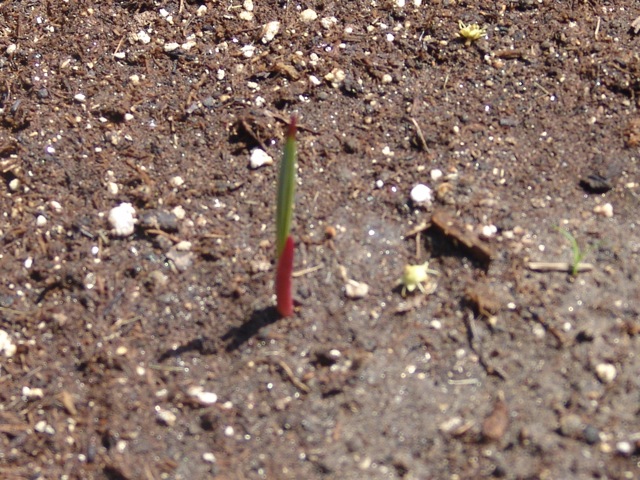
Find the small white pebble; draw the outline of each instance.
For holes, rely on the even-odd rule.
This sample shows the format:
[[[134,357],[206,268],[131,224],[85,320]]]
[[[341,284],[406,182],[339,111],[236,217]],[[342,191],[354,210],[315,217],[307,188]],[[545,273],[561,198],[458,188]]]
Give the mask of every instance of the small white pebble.
[[[168,410],[166,410],[156,405],[155,409],[158,422],[162,424],[170,427],[176,424],[177,417],[175,414]]]
[[[230,437],[234,435],[234,428],[231,426],[227,426],[226,428],[225,426],[224,432],[225,436]]]
[[[206,392],[202,386],[190,386],[187,391],[188,395],[192,397],[196,400],[203,405],[211,405],[217,402],[218,397],[215,393],[211,392]]]
[[[442,324],[439,320],[435,320],[435,319],[430,322],[431,329],[432,328],[436,330],[440,330],[442,328]]]
[[[140,83],[140,79],[139,75],[135,74],[134,74],[130,76],[129,75],[129,79],[133,85],[137,85]]]
[[[171,52],[177,50],[180,46],[181,45],[175,42],[169,42],[171,43],[166,43],[163,48],[165,52]]]
[[[218,69],[216,73],[216,78],[221,81],[222,80],[224,79],[226,74],[225,70],[222,69]]]
[[[393,77],[389,74],[384,74],[381,80],[383,84],[387,84],[392,83],[393,79]]]
[[[264,150],[258,148],[251,150],[250,162],[250,166],[253,170],[261,167],[265,165],[272,165],[274,161],[272,157],[267,154]]]
[[[497,227],[494,225],[484,225],[481,230],[481,236],[485,238],[490,238],[494,236],[497,232]]]
[[[108,216],[108,220],[113,228],[112,232],[117,236],[125,237],[131,235],[135,229],[136,220],[134,217],[136,212],[133,206],[129,203],[123,203],[118,206],[111,209]]]
[[[320,79],[313,75],[310,75],[309,78],[310,83],[315,86],[319,86],[322,83]]]
[[[202,457],[204,461],[208,463],[212,463],[212,464],[216,462],[216,458],[214,454],[211,452],[205,452],[207,453],[203,453]]]
[[[176,188],[181,186],[184,185],[184,181],[182,177],[180,176],[175,176],[170,179],[170,183],[173,187],[177,187]]]
[[[84,94],[80,93],[79,93],[74,96],[74,100],[80,103],[84,103],[86,101],[86,97]]]
[[[6,51],[6,55],[11,55],[16,52],[17,48],[17,45],[15,44],[11,44],[7,47]]]
[[[405,7],[405,0],[397,0],[395,1],[396,7],[401,8]]]
[[[323,17],[320,21],[322,27],[328,30],[332,27],[337,24],[337,18],[332,16],[333,17]]]
[[[120,52],[116,52],[112,55],[116,58],[121,60],[126,58],[126,52],[122,51],[118,51]]]
[[[593,211],[596,213],[601,215],[607,218],[609,218],[613,217],[613,208],[610,202],[605,204],[596,206]]]
[[[620,454],[624,456],[628,456],[632,454],[633,453],[632,446],[629,442],[625,441],[621,441],[617,443],[616,444],[616,451]]]
[[[125,121],[129,121],[133,120],[134,116],[130,113],[126,113],[124,116]]]
[[[44,397],[44,393],[42,389],[40,388],[31,388],[27,386],[23,386],[22,391],[22,396],[26,398],[27,399],[40,399]]]
[[[125,346],[119,346],[119,348],[118,346],[115,352],[117,356],[123,356],[127,354],[128,352],[128,348]]]
[[[47,224],[47,220],[45,216],[41,215],[38,215],[36,219],[36,224],[38,227],[42,227],[46,225]]]
[[[9,183],[9,189],[14,192],[15,192],[19,189],[20,185],[20,180],[17,178],[13,178]]]
[[[389,32],[386,36],[386,40],[389,42],[393,42],[395,39],[394,35],[390,33]]]
[[[380,179],[378,179],[375,183],[376,188],[380,189],[383,188],[384,184],[384,181]]]
[[[300,13],[300,19],[304,22],[311,22],[316,20],[318,16],[318,15],[314,10],[310,9],[306,9]]]
[[[254,20],[254,16],[253,12],[242,10],[244,11],[239,12],[238,17],[240,20],[247,21],[252,21]]]
[[[191,50],[191,49],[197,44],[193,39],[182,44],[181,47],[182,50],[187,51]]]
[[[200,5],[196,12],[196,14],[198,17],[202,17],[206,14],[207,10],[207,6],[205,5]]]
[[[174,247],[177,251],[190,251],[192,247],[192,243],[188,241],[183,240],[183,241],[178,242]]]
[[[418,184],[411,190],[410,197],[414,203],[419,204],[430,203],[432,200],[432,190],[427,186],[423,184]]]
[[[6,331],[0,329],[0,352],[7,358],[11,357],[16,353],[17,347],[13,344],[9,335]]]
[[[430,173],[432,180],[436,181],[443,177],[443,172],[439,169],[432,169]]]
[[[617,372],[616,368],[613,364],[607,363],[602,363],[597,365],[595,369],[596,371],[596,375],[600,381],[606,384],[610,383],[617,377]]]
[[[54,212],[59,213],[62,211],[62,207],[60,203],[59,202],[55,200],[51,200],[49,203],[49,205]]]
[[[245,10],[250,12],[254,10],[254,7],[253,0],[244,0],[243,5],[243,7]]]
[[[30,269],[33,265],[34,262],[33,257],[27,257],[24,262],[24,266],[26,269]]]
[[[261,42],[266,44],[272,41],[278,33],[280,29],[281,23],[278,21],[271,21],[263,26]]]
[[[145,30],[140,30],[136,35],[137,40],[142,43],[144,44],[148,44],[151,42],[151,38]]]
[[[369,292],[369,285],[363,282],[359,282],[348,278],[345,288],[346,296],[351,299],[359,299],[363,298],[367,296]]]
[[[250,58],[254,55],[256,48],[255,46],[249,44],[244,46],[240,49],[242,53],[245,58]]]
[[[178,220],[182,220],[186,217],[186,213],[185,209],[181,206],[177,206],[173,208],[171,212],[175,215]]]

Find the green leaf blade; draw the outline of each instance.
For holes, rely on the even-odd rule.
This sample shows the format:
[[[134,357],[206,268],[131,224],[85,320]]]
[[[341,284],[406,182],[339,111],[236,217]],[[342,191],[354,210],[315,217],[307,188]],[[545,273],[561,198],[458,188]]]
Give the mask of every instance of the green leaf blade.
[[[277,259],[281,256],[288,236],[291,228],[295,190],[296,164],[296,142],[295,138],[296,130],[296,118],[292,117],[289,126],[285,142],[284,151],[280,167],[278,183],[276,223],[276,243]]]

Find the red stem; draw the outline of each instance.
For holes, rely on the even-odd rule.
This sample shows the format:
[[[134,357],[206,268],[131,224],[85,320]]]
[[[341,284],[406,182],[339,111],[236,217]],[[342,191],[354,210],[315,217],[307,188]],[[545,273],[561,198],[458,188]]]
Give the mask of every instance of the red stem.
[[[292,278],[294,255],[294,243],[293,238],[289,235],[286,239],[285,244],[277,265],[276,282],[277,310],[283,317],[287,317],[293,315],[294,311],[292,292]]]

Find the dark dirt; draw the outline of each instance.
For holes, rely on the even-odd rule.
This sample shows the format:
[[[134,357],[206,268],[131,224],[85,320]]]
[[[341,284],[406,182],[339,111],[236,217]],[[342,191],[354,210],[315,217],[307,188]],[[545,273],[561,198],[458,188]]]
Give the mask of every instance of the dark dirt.
[[[638,216],[640,53],[640,11],[635,1],[538,0],[405,2],[365,0],[292,2],[255,0],[252,13],[241,2],[17,0],[0,4],[0,161],[1,171],[0,268],[0,344],[0,477],[4,479],[80,479],[407,478],[629,479],[640,477],[640,311]],[[294,318],[278,319],[273,306],[275,182],[284,133],[290,114],[299,118],[299,182],[293,232],[297,241],[295,295],[301,305]],[[573,234],[594,269],[577,274],[529,270],[529,261],[571,262],[571,247],[559,227]],[[403,299],[398,281],[405,265],[425,263],[439,272],[434,293],[412,292]],[[111,209],[124,202],[133,204],[139,221],[132,235],[117,236],[106,219]],[[457,36],[459,21],[487,26],[488,36],[467,46]],[[432,205],[413,205],[409,191],[420,182],[435,190]],[[250,151],[264,147],[277,163],[250,170]],[[370,285],[367,297],[347,299],[345,283],[350,279]],[[273,41],[262,42],[264,24],[282,22]],[[451,232],[431,224],[432,214],[450,219]],[[300,13],[309,7],[319,16],[305,24]]]

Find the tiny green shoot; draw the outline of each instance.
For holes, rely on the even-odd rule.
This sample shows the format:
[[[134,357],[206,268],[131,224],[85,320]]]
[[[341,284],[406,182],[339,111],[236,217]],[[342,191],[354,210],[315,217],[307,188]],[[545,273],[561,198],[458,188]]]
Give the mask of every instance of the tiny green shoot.
[[[572,255],[571,270],[570,272],[571,276],[576,277],[579,271],[580,265],[586,256],[595,246],[591,246],[585,249],[581,249],[575,237],[568,231],[560,227],[555,228],[566,238],[570,245],[572,251]]]
[[[283,155],[280,167],[278,182],[276,224],[276,245],[277,259],[281,256],[288,236],[290,232],[293,212],[293,207],[295,192],[296,156],[296,143],[295,139],[296,127],[296,119],[292,116],[286,137]]]
[[[278,182],[276,219],[276,260],[277,266],[275,283],[277,302],[277,310],[284,318],[293,315],[294,311],[292,292],[292,282],[294,251],[294,241],[290,234],[293,210],[295,191],[296,163],[296,143],[295,139],[296,129],[296,118],[292,116],[286,137],[283,155],[280,167]]]

